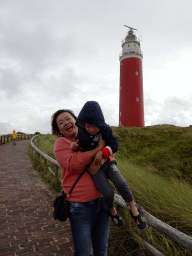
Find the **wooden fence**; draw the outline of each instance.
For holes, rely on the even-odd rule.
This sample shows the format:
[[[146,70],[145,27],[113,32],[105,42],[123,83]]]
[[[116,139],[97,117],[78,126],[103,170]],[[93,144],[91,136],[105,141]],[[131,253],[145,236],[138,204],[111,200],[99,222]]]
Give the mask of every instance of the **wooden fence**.
[[[192,237],[189,236],[183,233],[163,222],[152,215],[146,211],[145,211],[143,207],[139,205],[137,205],[138,209],[142,212],[147,221],[148,225],[150,226],[160,233],[165,235],[172,239],[174,241],[181,245],[183,247],[191,251],[192,251]],[[31,140],[31,145],[34,150],[45,159],[44,162],[46,166],[47,164],[47,169],[55,176],[57,180],[61,181],[61,180],[58,176],[58,171],[60,167],[59,163],[54,159],[50,157],[41,151],[34,145],[33,140],[39,135],[35,135]],[[158,256],[162,256],[164,255],[146,241],[139,237],[138,237],[145,245],[150,252],[154,254],[152,255]],[[127,210],[130,210],[129,206],[125,203],[124,199],[119,195],[115,193],[115,197],[114,199],[115,203]],[[51,163],[55,166],[55,170],[52,170],[47,162],[47,161]]]
[[[8,135],[0,135],[0,146],[2,146],[4,144],[11,142],[12,140],[11,134],[6,134]],[[30,139],[35,135],[33,134],[17,134],[17,139],[15,140],[21,140]]]
[[[44,160],[45,169],[48,169],[50,173],[51,173],[55,176],[56,180],[61,181],[63,181],[59,178],[58,173],[60,166],[58,162],[54,159],[50,157],[46,154],[41,151],[34,145],[33,140],[40,135],[35,135],[31,140],[30,145],[31,143],[32,149],[36,151],[39,157],[41,156],[45,159]],[[54,165],[54,170],[51,169],[49,162]]]

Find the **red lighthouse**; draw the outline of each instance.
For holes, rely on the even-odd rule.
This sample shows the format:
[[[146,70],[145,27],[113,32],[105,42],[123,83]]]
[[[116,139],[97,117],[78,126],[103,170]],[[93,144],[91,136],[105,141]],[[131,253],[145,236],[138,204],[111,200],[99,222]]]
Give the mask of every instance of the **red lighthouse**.
[[[143,54],[142,54],[139,41],[133,32],[134,28],[129,27],[130,29],[126,37],[122,42],[122,53],[119,58],[120,62],[120,89],[119,112],[119,126],[130,127],[144,127],[144,114],[143,91],[143,83],[142,64]]]

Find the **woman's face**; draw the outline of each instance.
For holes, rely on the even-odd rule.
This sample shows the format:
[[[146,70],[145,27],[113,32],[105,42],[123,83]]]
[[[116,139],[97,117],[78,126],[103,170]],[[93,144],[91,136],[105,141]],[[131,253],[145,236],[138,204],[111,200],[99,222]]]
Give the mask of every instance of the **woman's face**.
[[[75,136],[76,137],[78,132],[78,128],[75,124],[76,120],[67,112],[63,112],[56,118],[56,122],[58,126],[60,132],[63,136],[72,140],[75,140]]]

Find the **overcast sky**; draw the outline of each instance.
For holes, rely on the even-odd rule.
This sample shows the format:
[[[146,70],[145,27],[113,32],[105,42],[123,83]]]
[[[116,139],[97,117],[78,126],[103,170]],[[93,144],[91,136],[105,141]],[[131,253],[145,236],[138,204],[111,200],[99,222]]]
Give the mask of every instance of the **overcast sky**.
[[[85,101],[96,100],[101,105],[106,121],[110,125],[118,126],[119,100],[119,80],[120,72],[119,55],[122,49],[121,42],[127,34],[128,30],[124,25],[128,25],[137,29],[136,36],[140,38],[143,56],[144,117],[146,126],[158,124],[172,124],[178,126],[187,126],[192,125],[192,94],[191,90],[192,84],[190,76],[191,72],[192,50],[192,0],[186,0],[101,0],[0,0],[0,134],[10,134],[14,130],[29,133],[39,132],[44,133],[51,133],[50,119],[52,114],[59,109],[68,108],[73,110],[77,116]]]

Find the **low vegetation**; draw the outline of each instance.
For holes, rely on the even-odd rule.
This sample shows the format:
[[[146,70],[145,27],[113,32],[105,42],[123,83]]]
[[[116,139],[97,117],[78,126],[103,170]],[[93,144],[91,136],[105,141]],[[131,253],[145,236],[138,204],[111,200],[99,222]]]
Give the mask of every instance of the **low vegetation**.
[[[145,210],[159,219],[186,234],[190,236],[192,233],[192,222],[191,224],[192,211],[192,129],[183,127],[174,127],[166,125],[164,126],[158,126],[139,128],[112,127],[114,134],[118,138],[119,148],[116,158],[119,168],[122,174],[127,181],[133,193],[136,203],[142,205]],[[150,227],[143,232],[138,231],[128,212],[121,208],[117,209],[126,221],[126,226],[120,230],[111,225],[111,229],[109,243],[109,251],[108,255],[151,255],[138,239],[138,235],[151,244],[165,255],[171,256],[192,255],[192,252],[186,250],[167,237],[160,234]],[[57,137],[50,135],[41,135],[35,139],[35,145],[42,151],[54,158],[54,143]],[[30,158],[35,162],[33,154]],[[43,166],[38,169],[42,170]],[[55,189],[59,189],[57,185]],[[37,162],[36,166],[40,165]]]
[[[123,128],[115,127],[113,128],[114,132],[118,139],[119,145],[119,149],[117,155],[118,158],[124,158],[128,160],[132,163],[138,166],[145,167],[149,169],[149,171],[170,179],[174,177],[182,181],[184,180],[188,183],[192,184],[192,128],[168,126],[157,126],[141,128]]]

